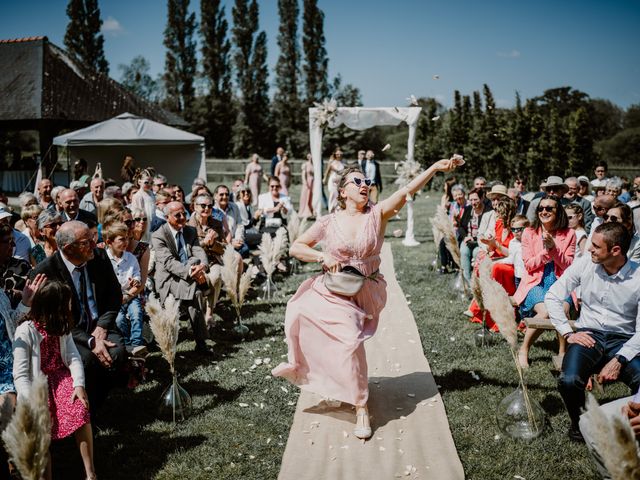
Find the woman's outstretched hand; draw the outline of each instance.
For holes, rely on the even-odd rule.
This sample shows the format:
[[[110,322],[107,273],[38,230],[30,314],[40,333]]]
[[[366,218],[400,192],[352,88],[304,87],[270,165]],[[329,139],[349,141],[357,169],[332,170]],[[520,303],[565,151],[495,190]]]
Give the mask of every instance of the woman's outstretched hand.
[[[453,170],[457,167],[465,163],[462,156],[454,154],[450,159],[444,159],[437,161],[434,165],[436,171],[444,172],[448,172]]]

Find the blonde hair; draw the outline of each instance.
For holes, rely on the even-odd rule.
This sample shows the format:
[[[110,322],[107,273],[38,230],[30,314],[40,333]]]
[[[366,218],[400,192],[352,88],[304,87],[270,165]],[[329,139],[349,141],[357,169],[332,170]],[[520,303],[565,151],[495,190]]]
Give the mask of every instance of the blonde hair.
[[[362,173],[362,170],[357,166],[353,166],[351,167],[347,167],[341,171],[338,187],[338,192],[337,201],[339,208],[344,209],[346,208],[345,199],[340,193],[341,189],[345,187],[347,183],[347,178],[349,174],[354,173]]]
[[[114,221],[104,225],[102,232],[105,242],[110,242],[114,240],[119,236],[128,237],[129,230],[127,226],[122,222],[118,221]]]

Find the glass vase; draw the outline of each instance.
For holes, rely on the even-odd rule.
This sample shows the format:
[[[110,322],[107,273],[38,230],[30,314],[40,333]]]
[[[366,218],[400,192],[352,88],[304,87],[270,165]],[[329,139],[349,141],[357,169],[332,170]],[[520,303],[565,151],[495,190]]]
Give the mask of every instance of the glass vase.
[[[464,278],[462,270],[459,270],[456,274],[452,282],[451,287],[457,296],[462,300],[466,300],[470,299],[471,295],[471,291],[465,278]]]
[[[534,439],[540,435],[545,427],[546,417],[545,411],[537,401],[528,396],[521,385],[516,390],[502,400],[497,407],[496,418],[498,426],[503,433],[515,439],[528,440]]]
[[[171,383],[163,392],[160,398],[158,409],[159,416],[165,418],[172,418],[173,422],[185,420],[190,414],[192,409],[192,400],[188,392],[178,384],[176,373],[174,374]]]
[[[236,317],[236,321],[233,328],[233,332],[238,336],[242,338],[244,338],[249,333],[249,329],[244,323],[243,325],[242,319],[239,313],[238,313]]]
[[[497,336],[492,332],[488,329],[484,327],[481,327],[474,332],[474,340],[476,347],[486,347],[491,346],[497,343]]]
[[[300,261],[296,258],[292,256],[292,257],[289,258],[289,268],[290,274],[296,274],[300,273],[301,267]]]
[[[273,300],[277,293],[277,288],[276,284],[275,284],[272,279],[270,274],[262,287],[263,297],[266,300]]]

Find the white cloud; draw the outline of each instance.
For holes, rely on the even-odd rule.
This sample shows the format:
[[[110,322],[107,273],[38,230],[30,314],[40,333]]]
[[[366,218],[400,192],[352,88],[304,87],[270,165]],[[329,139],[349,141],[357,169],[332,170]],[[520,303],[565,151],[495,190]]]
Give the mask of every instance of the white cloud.
[[[517,50],[514,49],[509,52],[499,52],[498,51],[497,56],[505,58],[518,58],[521,56],[521,52]]]
[[[104,21],[101,28],[101,32],[108,35],[117,36],[124,33],[124,29],[118,20],[112,17],[113,16],[108,16]]]

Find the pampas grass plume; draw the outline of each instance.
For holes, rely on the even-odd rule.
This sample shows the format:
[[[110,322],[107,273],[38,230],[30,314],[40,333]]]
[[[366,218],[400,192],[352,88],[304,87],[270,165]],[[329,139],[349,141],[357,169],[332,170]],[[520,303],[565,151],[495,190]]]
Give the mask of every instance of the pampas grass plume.
[[[37,373],[32,382],[28,397],[20,397],[14,414],[2,437],[10,457],[24,480],[40,480],[44,473],[48,460],[48,452],[51,439],[51,423],[48,402],[48,386],[46,376]]]
[[[640,460],[638,456],[635,436],[628,420],[618,413],[610,417],[600,408],[597,401],[592,394],[588,393],[586,402],[587,410],[586,414],[592,428],[592,436],[602,459],[613,480],[635,480],[640,479]]]
[[[168,363],[172,374],[175,373],[175,359],[179,330],[179,303],[170,293],[162,306],[156,294],[152,294],[146,304],[145,308],[150,318],[150,325],[151,329],[164,357]]]
[[[444,206],[438,205],[436,211],[436,215],[431,220],[432,224],[441,234],[444,239],[447,250],[449,251],[455,263],[460,266],[461,264],[460,257],[460,253],[454,228],[451,221],[447,215]]]
[[[224,285],[225,292],[236,311],[238,317],[240,317],[240,310],[244,302],[246,295],[250,289],[254,273],[251,269],[246,270],[242,275],[238,276],[240,257],[235,250],[232,245],[227,245],[222,258],[223,264],[220,272],[220,276]]]
[[[492,261],[486,256],[479,266],[479,283],[482,294],[482,301],[483,305],[490,313],[492,318],[499,328],[500,332],[514,351],[517,347],[517,329],[514,310],[507,293],[501,285],[491,278],[491,271]]]
[[[267,233],[263,233],[262,240],[258,248],[260,255],[260,259],[264,269],[268,277],[271,277],[280,259],[287,249],[287,234],[286,228],[282,227],[277,230],[275,235],[273,238]]]

